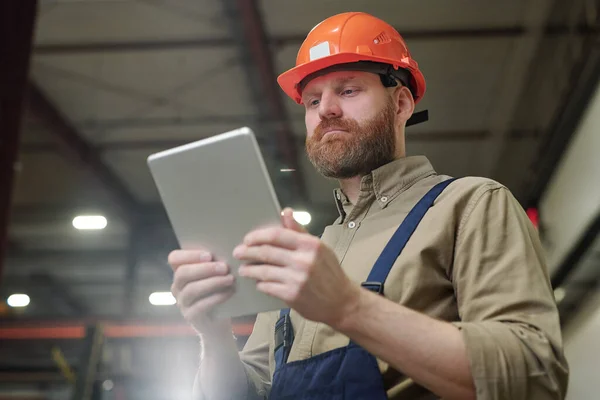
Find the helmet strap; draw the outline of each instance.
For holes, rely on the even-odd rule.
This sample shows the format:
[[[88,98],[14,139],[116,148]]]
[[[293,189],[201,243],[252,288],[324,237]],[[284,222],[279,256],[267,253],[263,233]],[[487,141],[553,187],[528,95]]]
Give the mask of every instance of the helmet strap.
[[[386,74],[379,74],[381,82],[382,82],[383,86],[387,88],[392,87],[396,87],[398,84],[397,80],[392,75]]]
[[[412,115],[407,121],[406,123],[406,127],[418,124],[425,122],[429,120],[428,111],[429,110],[422,110],[424,111],[414,112]]]

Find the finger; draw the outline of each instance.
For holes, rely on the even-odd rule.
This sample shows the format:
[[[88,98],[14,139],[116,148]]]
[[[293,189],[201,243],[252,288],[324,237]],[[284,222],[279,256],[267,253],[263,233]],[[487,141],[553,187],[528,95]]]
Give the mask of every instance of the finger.
[[[213,257],[210,253],[204,250],[185,250],[179,249],[171,252],[168,257],[168,262],[175,271],[179,266],[187,264],[192,264],[212,261]]]
[[[224,302],[228,300],[235,292],[234,290],[226,290],[214,294],[210,296],[204,298],[198,301],[183,311],[182,312],[183,317],[188,321],[192,322],[201,318],[209,313],[215,306]]]
[[[289,304],[293,300],[294,296],[294,291],[290,290],[289,285],[277,282],[257,282],[257,290],[266,294],[280,299]]]
[[[224,289],[230,288],[234,282],[233,274],[224,276],[213,277],[189,283],[180,291],[176,297],[178,304],[184,308],[190,306],[195,302],[201,300],[201,299]]]
[[[269,245],[250,246],[240,245],[234,250],[233,255],[238,259],[249,263],[274,265],[283,266],[293,264],[293,252],[289,250]]]
[[[292,230],[299,233],[304,233],[307,231],[294,219],[293,214],[293,209],[289,208],[285,208],[283,211],[282,219],[282,223],[285,228]]]
[[[268,244],[292,250],[297,248],[300,238],[297,232],[280,227],[269,227],[267,228],[254,230],[245,236],[243,243],[247,246],[252,246]]]
[[[301,272],[288,268],[283,268],[278,266],[268,265],[245,265],[240,267],[238,271],[240,276],[246,277],[260,281],[267,281],[285,283],[289,283],[301,280]]]
[[[208,278],[214,276],[219,276],[226,275],[229,271],[228,265],[222,262],[206,262],[208,263],[194,264],[188,264],[182,265],[175,271],[173,280],[172,291],[177,292],[181,291],[188,283]]]

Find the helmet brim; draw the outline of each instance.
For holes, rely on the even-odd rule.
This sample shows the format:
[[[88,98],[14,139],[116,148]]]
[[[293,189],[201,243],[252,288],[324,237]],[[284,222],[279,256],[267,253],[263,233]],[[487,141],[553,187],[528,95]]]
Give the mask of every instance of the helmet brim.
[[[410,72],[413,80],[412,84],[415,85],[415,104],[423,96],[425,89],[425,81],[423,76],[419,70],[414,68],[408,63],[398,63],[397,60],[393,60],[386,58],[354,53],[338,53],[332,55],[326,56],[295,67],[281,74],[277,79],[278,83],[284,92],[298,104],[302,104],[301,93],[299,89],[299,83],[303,81],[306,77],[319,71],[335,65],[363,61],[369,61],[383,63],[393,65],[395,69],[404,68]]]

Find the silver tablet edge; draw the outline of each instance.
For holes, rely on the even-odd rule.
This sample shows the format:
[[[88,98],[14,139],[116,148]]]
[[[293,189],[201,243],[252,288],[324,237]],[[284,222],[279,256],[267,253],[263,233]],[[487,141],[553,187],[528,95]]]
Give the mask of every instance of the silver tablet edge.
[[[242,127],[237,129],[217,135],[198,140],[175,147],[158,152],[152,154],[147,157],[147,162],[149,163],[156,159],[158,159],[169,155],[175,153],[202,145],[240,135],[250,135],[253,139],[254,143],[256,143],[253,132],[249,127]]]

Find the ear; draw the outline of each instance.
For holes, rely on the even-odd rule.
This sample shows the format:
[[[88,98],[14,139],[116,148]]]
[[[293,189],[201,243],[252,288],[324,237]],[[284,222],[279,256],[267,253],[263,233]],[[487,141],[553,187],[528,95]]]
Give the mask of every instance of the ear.
[[[415,105],[414,99],[410,90],[407,86],[399,85],[394,89],[393,98],[396,105],[396,114],[399,120],[405,124],[412,115],[414,111]]]

